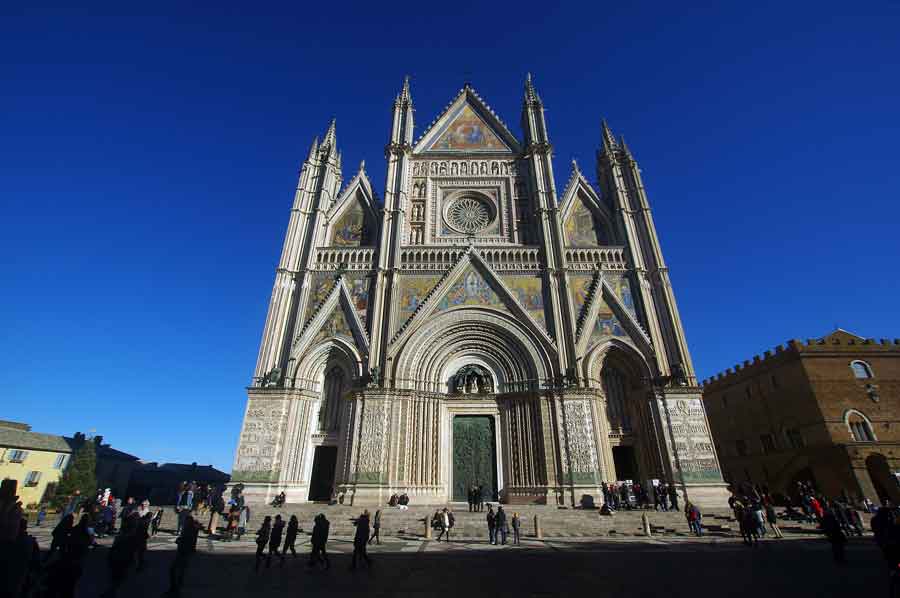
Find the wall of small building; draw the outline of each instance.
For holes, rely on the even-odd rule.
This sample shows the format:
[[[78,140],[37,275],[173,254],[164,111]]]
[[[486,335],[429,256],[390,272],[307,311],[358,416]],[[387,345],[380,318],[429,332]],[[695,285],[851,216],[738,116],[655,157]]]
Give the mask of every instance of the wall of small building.
[[[65,467],[68,463],[70,455],[58,452],[29,449],[19,449],[12,447],[0,447],[0,479],[15,479],[18,483],[18,495],[24,507],[41,502],[47,490],[48,484],[57,484]],[[23,462],[10,462],[10,455],[13,450],[22,450],[28,452]],[[41,473],[38,483],[34,485],[25,485],[28,474],[33,471]],[[67,455],[61,470],[55,467],[59,455]]]

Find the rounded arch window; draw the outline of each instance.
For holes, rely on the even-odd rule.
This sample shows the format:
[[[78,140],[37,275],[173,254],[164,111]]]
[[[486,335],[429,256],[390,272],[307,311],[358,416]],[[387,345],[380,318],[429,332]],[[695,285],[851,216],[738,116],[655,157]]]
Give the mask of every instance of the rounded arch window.
[[[850,367],[856,379],[868,379],[874,377],[871,367],[867,362],[859,360],[855,360],[851,362]]]
[[[858,442],[875,442],[876,438],[869,421],[862,412],[854,411],[849,411],[846,416],[846,421],[853,441]]]
[[[449,227],[458,232],[466,234],[474,234],[483,231],[493,224],[496,218],[496,211],[492,202],[484,195],[473,192],[465,192],[450,200],[446,205],[444,212],[444,218]]]

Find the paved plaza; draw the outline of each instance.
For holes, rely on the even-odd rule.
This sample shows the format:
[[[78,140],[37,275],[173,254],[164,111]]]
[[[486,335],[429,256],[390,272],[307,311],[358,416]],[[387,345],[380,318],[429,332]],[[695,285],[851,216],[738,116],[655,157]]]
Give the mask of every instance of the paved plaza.
[[[685,538],[597,540],[586,539],[524,540],[521,546],[491,546],[485,541],[438,542],[418,538],[402,539],[388,536],[381,545],[369,547],[375,566],[349,571],[352,548],[351,538],[337,537],[328,542],[332,569],[310,571],[306,565],[310,537],[305,533],[298,536],[298,558],[288,557],[283,568],[276,557],[269,569],[264,566],[255,574],[252,535],[239,542],[224,542],[200,536],[198,550],[188,572],[183,595],[187,597],[277,596],[508,596],[531,597],[584,595],[626,597],[659,596],[674,598],[704,595],[739,596],[879,596],[887,592],[887,571],[870,536],[852,539],[848,547],[848,564],[834,566],[828,542],[818,537],[762,541],[755,549],[744,546],[738,539],[717,537],[698,540]],[[119,595],[129,598],[160,597],[166,588],[168,569],[174,555],[174,535],[165,531],[151,540],[147,568],[139,574],[132,572]],[[112,542],[106,537],[88,558],[78,596],[84,598],[96,596],[106,588],[106,547]],[[34,530],[42,547],[46,549],[48,529]]]

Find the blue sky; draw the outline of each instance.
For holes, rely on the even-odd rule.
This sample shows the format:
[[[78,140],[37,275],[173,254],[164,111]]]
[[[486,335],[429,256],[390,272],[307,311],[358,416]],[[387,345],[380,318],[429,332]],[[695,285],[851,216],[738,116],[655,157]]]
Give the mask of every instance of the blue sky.
[[[838,326],[872,337],[900,337],[897,271],[900,174],[896,137],[900,131],[900,3],[644,3],[529,6],[525,3],[256,4],[154,3],[153,12],[130,14],[122,3],[82,7],[6,2],[0,9],[0,100],[0,418],[30,422],[38,431],[65,433],[93,429],[115,446],[150,460],[210,463],[229,472],[298,168],[311,141],[334,115],[348,179],[362,158],[381,193],[392,102],[405,73],[411,74],[418,135],[468,79],[517,135],[524,75],[530,70],[544,100],[561,191],[573,157],[592,178],[601,116],[626,140],[640,162],[699,377],[706,377],[790,338],[819,336]]]

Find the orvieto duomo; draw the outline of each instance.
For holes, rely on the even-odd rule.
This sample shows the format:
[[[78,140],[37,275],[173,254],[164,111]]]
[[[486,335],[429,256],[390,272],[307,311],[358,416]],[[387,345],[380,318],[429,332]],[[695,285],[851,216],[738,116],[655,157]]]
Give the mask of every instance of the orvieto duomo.
[[[464,86],[430,125],[415,134],[412,92],[407,79],[394,101],[382,201],[363,165],[345,181],[334,121],[312,144],[300,173],[272,293],[233,468],[233,481],[244,483],[247,498],[265,500],[284,490],[289,502],[327,500],[338,492],[351,504],[384,504],[393,493],[406,493],[415,505],[465,501],[467,488],[478,483],[500,502],[558,505],[600,504],[602,481],[669,479],[695,503],[721,506],[727,496],[687,344],[638,165],[630,149],[598,117],[595,184],[573,162],[561,191],[556,186],[550,136],[541,99],[529,76],[524,87],[519,137],[515,135],[470,84]]]

